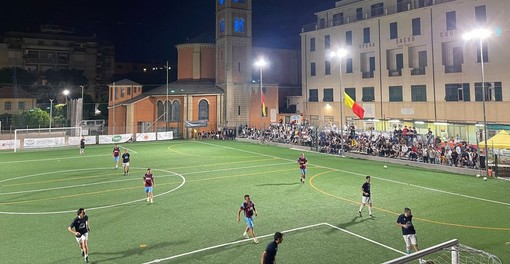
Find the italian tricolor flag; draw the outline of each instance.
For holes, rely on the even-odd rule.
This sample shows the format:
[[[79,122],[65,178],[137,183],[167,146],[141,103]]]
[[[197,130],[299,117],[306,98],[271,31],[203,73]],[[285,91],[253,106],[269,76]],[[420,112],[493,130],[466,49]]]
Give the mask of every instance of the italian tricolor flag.
[[[344,99],[345,105],[351,109],[354,113],[357,116],[361,119],[365,118],[364,117],[365,110],[357,103],[344,91]]]

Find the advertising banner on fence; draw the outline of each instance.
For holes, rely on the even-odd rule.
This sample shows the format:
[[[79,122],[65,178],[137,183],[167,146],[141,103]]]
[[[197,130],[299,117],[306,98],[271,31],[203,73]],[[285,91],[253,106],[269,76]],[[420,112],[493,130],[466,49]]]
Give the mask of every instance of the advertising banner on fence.
[[[167,131],[169,132],[157,132],[157,140],[172,140],[173,138],[173,132],[171,131]]]
[[[82,137],[69,137],[68,140],[68,145],[72,146],[74,145],[78,146],[80,142],[81,138]],[[84,136],[86,146],[87,145],[95,145],[96,143],[96,136]]]
[[[15,144],[16,144],[16,148],[19,148],[20,146],[20,140],[0,140],[0,150],[14,149]]]
[[[56,137],[52,138],[25,138],[24,141],[23,145],[25,149],[34,148],[44,148],[61,147],[65,146],[65,137]]]
[[[118,135],[100,135],[99,138],[99,144],[107,144],[124,143],[132,140],[132,134],[122,134]]]
[[[136,141],[155,141],[156,139],[156,133],[137,133],[136,136]]]

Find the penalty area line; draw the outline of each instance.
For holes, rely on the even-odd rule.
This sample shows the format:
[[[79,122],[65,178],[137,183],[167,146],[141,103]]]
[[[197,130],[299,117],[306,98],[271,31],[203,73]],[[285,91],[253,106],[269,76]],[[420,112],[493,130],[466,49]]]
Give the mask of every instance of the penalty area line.
[[[301,227],[300,227],[283,231],[280,232],[284,234],[291,232],[298,231],[311,228],[320,226],[324,226],[332,228],[348,234],[355,237],[362,239],[371,243],[385,248],[403,255],[405,255],[405,253],[386,245],[376,241],[341,228],[325,222]],[[200,249],[160,259],[156,259],[148,262],[142,264],[152,264],[170,260],[206,251],[219,248],[242,243],[253,241],[250,237],[249,239],[245,239],[221,244]],[[264,238],[273,236],[275,234],[265,234],[267,235],[257,236],[257,238]]]
[[[119,147],[127,150],[130,152],[135,153],[133,154],[137,154],[139,153],[131,149],[124,147],[120,145],[118,145]]]
[[[244,239],[217,245],[200,249],[180,254],[160,259],[156,259],[152,261],[143,263],[144,264],[151,264],[169,260],[202,252],[209,250],[215,249],[232,245],[243,243],[250,241],[254,241],[252,240],[254,239],[250,238],[248,239]],[[290,232],[297,231],[301,230],[325,225],[325,223],[317,223],[319,224],[315,224],[282,231],[283,234]],[[264,238],[274,236],[274,234],[266,234],[268,235],[257,236],[257,238]]]

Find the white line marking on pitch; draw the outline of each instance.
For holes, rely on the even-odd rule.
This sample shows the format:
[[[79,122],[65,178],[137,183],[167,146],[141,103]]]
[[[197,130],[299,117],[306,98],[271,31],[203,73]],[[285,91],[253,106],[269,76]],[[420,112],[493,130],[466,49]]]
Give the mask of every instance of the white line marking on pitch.
[[[442,193],[476,200],[499,204],[503,205],[510,206],[510,203],[487,199],[458,193],[450,192],[438,189],[417,185],[388,179],[382,178],[376,176],[372,176],[372,178],[397,184],[409,186]],[[263,156],[277,158],[283,160],[294,161],[289,159],[269,155],[246,150],[223,146],[202,142],[195,142],[198,143],[205,144],[214,146],[224,148],[235,150],[252,154],[257,154]],[[344,170],[328,167],[311,163],[310,164],[316,167],[321,168],[327,169],[339,172],[351,174],[361,176],[365,176],[365,174],[362,174]]]
[[[79,159],[93,157],[108,156],[104,154],[99,154],[101,155],[92,155],[76,156],[66,157],[52,158],[42,159],[24,160],[10,161],[6,161],[0,162],[0,164],[22,163],[31,162],[50,161],[60,160],[75,159]]]
[[[405,255],[405,253],[396,249],[390,247],[379,242],[373,240],[354,233],[327,223],[320,223],[282,231],[283,234],[302,230],[320,226],[325,226],[330,227],[351,235],[362,239],[385,248],[394,251],[403,255]],[[164,258],[160,259],[156,259],[148,262],[142,264],[149,264],[158,263],[186,256],[210,250],[224,247],[228,246],[242,243],[249,242],[253,243],[253,239],[249,238],[250,239],[245,239],[221,244],[200,249],[184,253],[179,254]],[[267,235],[257,236],[257,238],[264,238],[273,236],[275,234],[265,234]]]
[[[120,145],[118,145],[119,147],[127,150],[130,152],[137,154],[139,153],[131,149],[129,149]]]

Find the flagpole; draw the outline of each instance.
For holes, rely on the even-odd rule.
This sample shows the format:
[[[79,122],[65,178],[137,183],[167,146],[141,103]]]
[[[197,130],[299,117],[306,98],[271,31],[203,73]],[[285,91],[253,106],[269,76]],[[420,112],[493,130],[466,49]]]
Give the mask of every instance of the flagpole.
[[[342,66],[341,64],[342,62],[340,57],[339,62],[339,70],[340,68],[339,77],[340,97],[340,119],[341,139],[341,147],[340,156],[344,157],[344,146],[343,119],[343,115],[344,99],[341,82],[342,76]]]

